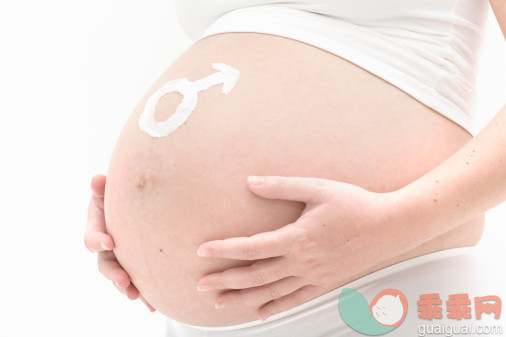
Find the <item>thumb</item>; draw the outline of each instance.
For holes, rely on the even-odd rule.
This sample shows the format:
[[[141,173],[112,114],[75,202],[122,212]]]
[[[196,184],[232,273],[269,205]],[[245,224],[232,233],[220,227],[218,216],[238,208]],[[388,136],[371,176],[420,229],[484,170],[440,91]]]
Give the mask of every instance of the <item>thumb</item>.
[[[105,187],[106,181],[106,176],[102,175],[96,175],[92,177],[91,182],[91,186],[92,192],[94,196],[100,198],[104,198]]]
[[[306,203],[310,203],[320,199],[328,185],[327,180],[316,178],[294,177],[272,176],[248,176],[248,188],[254,193],[262,197],[270,199],[280,199],[285,200],[298,201]]]

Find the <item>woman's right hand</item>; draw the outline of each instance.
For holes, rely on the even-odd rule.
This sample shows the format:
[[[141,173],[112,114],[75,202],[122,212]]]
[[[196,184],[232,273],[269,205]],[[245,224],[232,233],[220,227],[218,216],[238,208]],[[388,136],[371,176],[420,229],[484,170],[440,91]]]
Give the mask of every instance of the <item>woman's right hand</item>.
[[[92,178],[91,182],[92,196],[89,203],[87,225],[84,238],[85,245],[89,251],[98,253],[98,267],[100,272],[108,279],[112,281],[114,286],[122,293],[132,300],[139,298],[143,301],[150,311],[154,313],[155,309],[150,304],[146,302],[133,283],[131,283],[129,275],[121,266],[117,260],[113,251],[114,246],[114,242],[111,236],[107,234],[104,213],[104,195],[106,179],[105,175],[97,175]]]

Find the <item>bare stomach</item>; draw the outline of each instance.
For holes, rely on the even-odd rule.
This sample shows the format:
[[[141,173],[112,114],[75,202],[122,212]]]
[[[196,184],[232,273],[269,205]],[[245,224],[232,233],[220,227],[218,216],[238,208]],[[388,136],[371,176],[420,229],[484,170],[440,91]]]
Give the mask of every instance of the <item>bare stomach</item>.
[[[196,290],[197,281],[205,274],[244,264],[237,261],[209,260],[196,256],[197,246],[209,240],[251,235],[278,228],[296,220],[304,207],[303,203],[263,199],[251,193],[246,186],[247,175],[271,175],[317,177],[352,183],[376,192],[393,191],[415,180],[447,158],[472,137],[465,130],[397,88],[348,61],[315,47],[287,38],[255,33],[227,33],[208,37],[194,44],[163,73],[136,108],[121,133],[111,160],[105,196],[105,212],[108,229],[116,242],[115,254],[145,298],[164,315],[188,324],[210,326],[237,324],[257,319],[257,307],[216,310],[213,305],[218,292],[200,292]],[[229,95],[222,95],[220,84],[200,92],[195,110],[181,127],[166,137],[154,138],[139,130],[138,121],[147,98],[165,82],[184,77],[193,82],[216,72],[210,66],[215,62],[222,62],[240,70],[241,77]],[[484,217],[479,217],[396,258],[363,270],[355,279],[396,262],[442,249],[476,244],[481,236]],[[166,120],[180,102],[180,94],[170,92],[160,100],[155,117],[158,121]],[[335,288],[352,280],[336,280]]]

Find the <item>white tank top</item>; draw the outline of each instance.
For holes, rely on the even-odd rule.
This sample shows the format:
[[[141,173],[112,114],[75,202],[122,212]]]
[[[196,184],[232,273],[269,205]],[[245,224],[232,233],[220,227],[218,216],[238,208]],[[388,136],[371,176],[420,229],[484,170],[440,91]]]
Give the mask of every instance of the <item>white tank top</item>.
[[[424,104],[453,121],[474,135],[476,131],[473,119],[475,104],[475,80],[478,69],[477,64],[478,54],[484,34],[484,28],[490,7],[487,0],[309,0],[287,1],[251,0],[174,0],[180,25],[186,34],[195,41],[210,35],[226,32],[254,32],[271,34],[291,38],[320,48],[346,59],[396,86]]]

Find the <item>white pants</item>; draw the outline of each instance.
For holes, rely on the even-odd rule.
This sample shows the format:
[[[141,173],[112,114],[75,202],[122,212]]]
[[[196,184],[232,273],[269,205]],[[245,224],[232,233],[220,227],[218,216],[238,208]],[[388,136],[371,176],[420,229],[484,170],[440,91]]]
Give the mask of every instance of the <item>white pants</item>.
[[[351,288],[361,293],[369,304],[381,290],[393,288],[401,291],[406,297],[408,303],[406,316],[400,325],[384,335],[388,337],[437,336],[494,336],[505,335],[503,314],[499,319],[494,319],[494,313],[482,313],[480,320],[476,316],[475,297],[494,295],[506,301],[506,293],[503,286],[497,283],[486,268],[473,247],[463,247],[436,252],[401,262],[370,274],[289,310],[270,317],[265,321],[257,320],[237,325],[218,327],[204,327],[188,325],[169,319],[167,323],[167,337],[229,337],[236,336],[313,337],[366,336],[349,327],[341,316],[338,307],[339,297],[343,288]],[[449,313],[447,303],[451,294],[467,294],[470,300],[471,318],[452,319],[448,317]],[[438,293],[442,303],[441,318],[425,319],[419,317],[421,295]],[[494,328],[497,333],[490,333]]]

